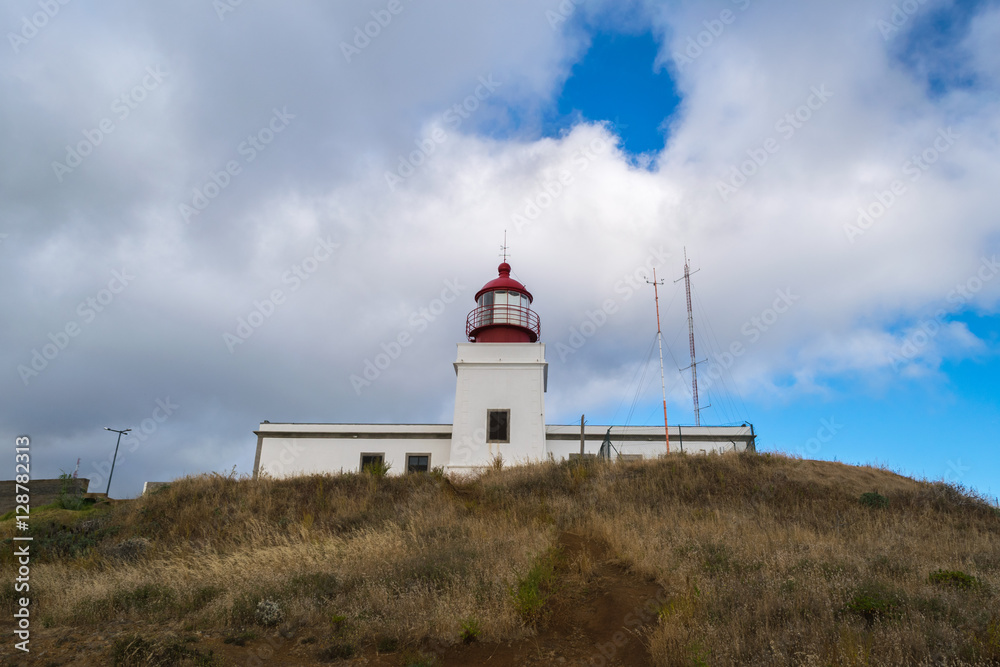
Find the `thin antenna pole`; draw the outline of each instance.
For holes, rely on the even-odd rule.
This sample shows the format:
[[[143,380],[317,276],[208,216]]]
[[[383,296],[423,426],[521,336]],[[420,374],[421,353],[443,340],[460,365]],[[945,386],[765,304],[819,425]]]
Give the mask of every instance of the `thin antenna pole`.
[[[690,271],[685,248],[684,253],[685,262],[684,269],[684,275],[688,316],[689,338],[692,378],[692,388],[694,411],[695,425],[700,427],[700,412],[697,379],[697,369],[695,343],[693,324],[693,316],[690,283]]]
[[[659,356],[661,376],[661,387],[663,402],[664,424],[665,434],[666,450],[668,454],[670,453],[669,432],[668,427],[664,372],[662,349],[662,336],[658,303],[658,285],[663,283],[663,280],[657,281],[654,267],[653,272],[654,281],[645,281],[654,285],[654,295],[656,307],[657,323],[657,337],[659,349]]]

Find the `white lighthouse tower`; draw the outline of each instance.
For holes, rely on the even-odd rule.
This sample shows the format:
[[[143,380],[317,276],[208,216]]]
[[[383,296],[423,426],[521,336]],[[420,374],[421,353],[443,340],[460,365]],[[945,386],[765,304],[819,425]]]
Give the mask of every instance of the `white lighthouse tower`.
[[[459,343],[455,369],[457,377],[455,407],[448,472],[472,472],[490,464],[499,455],[506,464],[517,464],[544,459],[546,455],[546,435],[544,399],[547,383],[547,363],[544,356],[544,344],[539,342],[540,319],[530,308],[533,298],[524,285],[510,277],[511,266],[505,261],[498,266],[499,276],[486,284],[475,296],[476,306],[468,315],[466,329],[469,343]]]

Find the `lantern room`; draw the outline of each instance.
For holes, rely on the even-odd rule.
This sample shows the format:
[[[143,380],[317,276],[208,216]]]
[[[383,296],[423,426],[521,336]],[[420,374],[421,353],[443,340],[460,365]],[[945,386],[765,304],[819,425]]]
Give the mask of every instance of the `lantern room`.
[[[475,296],[477,307],[468,314],[466,332],[469,341],[479,343],[533,343],[538,341],[540,333],[540,321],[538,315],[529,308],[534,298],[519,281],[510,278],[511,267],[506,261],[498,266],[498,277],[487,283]]]

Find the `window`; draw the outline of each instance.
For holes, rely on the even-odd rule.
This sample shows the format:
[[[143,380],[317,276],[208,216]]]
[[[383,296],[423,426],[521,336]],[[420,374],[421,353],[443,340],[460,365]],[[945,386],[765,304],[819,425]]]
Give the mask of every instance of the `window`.
[[[510,409],[502,410],[488,410],[488,435],[487,442],[498,443],[506,443],[510,442],[509,433],[509,421]]]
[[[476,326],[483,326],[493,324],[493,313],[492,309],[494,304],[493,292],[487,292],[480,297],[479,304],[482,309],[479,313]]]
[[[366,468],[373,467],[381,467],[384,462],[384,453],[361,453],[361,469],[363,472]]]
[[[425,472],[429,472],[429,466],[430,454],[407,454],[407,473]]]
[[[507,306],[508,304],[507,292],[503,290],[494,291],[494,322],[502,324],[509,322]]]

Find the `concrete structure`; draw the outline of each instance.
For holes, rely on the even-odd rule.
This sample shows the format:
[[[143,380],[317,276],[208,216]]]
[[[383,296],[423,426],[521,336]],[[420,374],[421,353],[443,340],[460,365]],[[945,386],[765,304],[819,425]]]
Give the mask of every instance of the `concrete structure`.
[[[521,283],[510,278],[510,266],[505,262],[498,267],[499,276],[485,285],[475,296],[477,306],[469,314],[466,327],[467,343],[459,343],[456,362],[456,394],[453,424],[298,424],[262,422],[258,429],[254,473],[281,477],[304,474],[358,471],[369,465],[388,465],[390,474],[427,471],[440,467],[448,473],[469,474],[489,465],[499,455],[509,466],[551,458],[559,460],[580,454],[580,427],[576,425],[546,425],[544,406],[548,367],[540,338],[540,318],[529,308],[534,299]],[[615,456],[652,458],[666,453],[663,426],[619,427],[590,425],[584,429],[584,454],[597,455],[609,429]],[[670,426],[671,451],[694,453],[754,449],[754,433],[751,425],[686,427]]]
[[[30,507],[37,507],[53,503],[65,492],[66,495],[83,497],[87,493],[89,485],[89,478],[74,478],[69,480],[59,479],[33,479],[28,482]],[[15,510],[16,506],[17,485],[15,480],[1,480],[0,485],[0,515]]]

